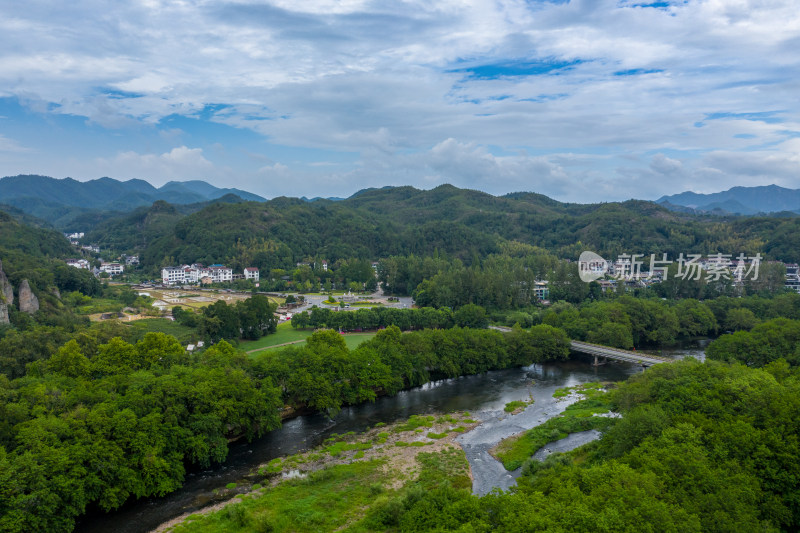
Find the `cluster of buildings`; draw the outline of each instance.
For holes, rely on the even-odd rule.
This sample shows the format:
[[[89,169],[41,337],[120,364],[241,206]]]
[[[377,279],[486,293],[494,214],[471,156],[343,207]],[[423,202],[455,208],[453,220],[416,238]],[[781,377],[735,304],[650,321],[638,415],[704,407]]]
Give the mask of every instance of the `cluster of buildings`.
[[[245,268],[242,274],[234,274],[232,269],[223,265],[217,264],[206,267],[201,264],[194,264],[175,267],[173,266],[162,268],[162,281],[165,285],[188,284],[200,284],[223,283],[232,281],[236,279],[246,279],[258,282],[260,277],[259,270],[254,267],[249,267]]]
[[[82,259],[66,259],[66,265],[81,269],[92,270],[91,264],[88,260],[80,258]]]
[[[118,262],[108,262],[102,261],[99,268],[92,268],[90,261],[82,258],[78,259],[70,259],[66,260],[66,264],[73,267],[92,271],[95,275],[99,275],[100,273],[105,272],[112,276],[121,275],[124,271],[125,265]]]
[[[83,233],[85,232],[75,232],[71,233],[64,233],[64,236],[69,240],[71,244],[75,245],[79,245],[79,240],[83,238],[85,234]]]

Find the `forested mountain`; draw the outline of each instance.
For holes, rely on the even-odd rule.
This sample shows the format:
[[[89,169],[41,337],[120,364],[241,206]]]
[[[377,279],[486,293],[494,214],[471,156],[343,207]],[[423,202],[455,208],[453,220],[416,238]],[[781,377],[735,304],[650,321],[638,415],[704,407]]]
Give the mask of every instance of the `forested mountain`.
[[[657,203],[667,206],[676,206],[689,208],[698,212],[706,212],[721,211],[734,214],[751,215],[761,213],[777,213],[786,211],[800,213],[800,189],[789,189],[774,185],[767,186],[743,187],[734,187],[726,191],[709,194],[701,194],[688,191],[681,193],[660,198]]]
[[[73,250],[68,240],[60,233],[52,230],[32,227],[22,223],[7,213],[0,211],[0,258],[6,266],[6,270],[13,270],[15,266],[23,267],[23,265],[34,266],[37,261],[41,261],[44,257],[61,258],[68,257]]]
[[[89,271],[77,269],[67,266],[63,260],[75,253],[73,248],[63,234],[52,230],[32,227],[23,224],[5,212],[0,211],[0,268],[8,279],[11,285],[18,295],[23,281],[27,281],[29,288],[38,300],[38,320],[48,324],[64,326],[71,318],[64,313],[63,306],[56,295],[59,290],[69,291],[80,290],[89,295],[100,284]],[[25,313],[18,312],[15,306],[19,306],[19,296],[13,305],[8,306],[3,314],[10,313],[12,323],[21,327],[30,322]],[[0,362],[5,357],[17,358],[20,352],[14,351],[10,354],[0,352]],[[7,325],[0,321],[0,338]],[[0,304],[9,303],[0,298]],[[23,319],[17,316],[24,315]]]
[[[401,187],[368,190],[342,201],[319,200],[312,203],[295,198],[280,197],[264,203],[212,204],[183,217],[181,205],[171,208],[163,203],[103,222],[87,235],[86,240],[117,251],[141,253],[144,266],[155,269],[168,264],[199,262],[207,263],[224,262],[234,267],[255,266],[264,269],[293,267],[295,261],[316,258],[332,261],[343,258],[376,259],[393,255],[429,255],[440,254],[470,262],[500,251],[504,243],[515,241],[542,248],[560,257],[575,260],[583,250],[590,249],[612,259],[623,253],[663,254],[675,257],[680,253],[766,254],[771,260],[800,261],[800,219],[769,217],[709,217],[672,212],[652,202],[632,200],[620,203],[566,204],[533,193],[518,193],[500,197],[446,185],[427,191]]]
[[[158,188],[143,180],[120,181],[109,178],[102,178],[85,182],[80,182],[71,178],[59,179],[33,175],[20,175],[0,179],[0,202],[17,208],[28,214],[45,220],[60,229],[71,230],[82,229],[81,224],[93,220],[109,218],[109,211],[119,214],[160,200],[176,204],[195,204],[213,201],[232,194],[249,201],[264,201],[263,197],[236,189],[221,189],[202,181],[170,182]]]

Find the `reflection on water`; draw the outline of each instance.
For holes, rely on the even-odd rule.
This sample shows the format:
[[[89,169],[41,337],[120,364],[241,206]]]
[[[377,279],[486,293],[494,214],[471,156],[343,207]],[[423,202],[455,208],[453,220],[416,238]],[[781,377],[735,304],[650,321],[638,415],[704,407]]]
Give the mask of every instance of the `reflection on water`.
[[[644,352],[656,355],[678,359],[692,357],[704,363],[705,359],[705,349],[713,339],[707,338],[699,338],[685,341],[683,341],[655,350],[651,349],[643,350]]]
[[[333,433],[361,432],[380,422],[389,423],[417,414],[442,413],[456,411],[480,412],[501,410],[508,401],[525,399],[538,392],[593,381],[619,381],[641,371],[639,367],[622,363],[591,367],[589,358],[577,357],[572,361],[489,372],[483,374],[438,381],[369,403],[345,408],[333,420],[322,414],[307,415],[286,421],[281,429],[269,433],[250,443],[239,443],[232,445],[226,462],[206,470],[189,473],[182,489],[161,498],[145,498],[128,504],[121,509],[107,514],[93,510],[78,526],[77,531],[87,533],[113,531],[123,533],[138,533],[148,531],[162,523],[183,513],[201,508],[211,500],[212,490],[240,480],[256,466],[277,457],[302,452],[321,444]]]

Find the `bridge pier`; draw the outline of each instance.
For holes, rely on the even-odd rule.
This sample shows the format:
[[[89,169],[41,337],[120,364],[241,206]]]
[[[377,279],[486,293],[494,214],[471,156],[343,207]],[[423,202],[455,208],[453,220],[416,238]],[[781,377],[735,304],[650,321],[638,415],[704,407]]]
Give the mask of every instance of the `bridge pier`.
[[[596,354],[593,354],[594,361],[593,362],[593,366],[598,366],[606,364],[608,360],[607,357],[603,356],[603,360],[601,363],[599,360],[600,355]]]
[[[571,341],[571,347],[573,351],[584,353],[593,357],[593,366],[599,366],[606,363],[610,360],[641,364],[643,368],[652,365],[670,361],[670,359],[656,356],[653,356],[615,348],[606,347],[578,341]]]

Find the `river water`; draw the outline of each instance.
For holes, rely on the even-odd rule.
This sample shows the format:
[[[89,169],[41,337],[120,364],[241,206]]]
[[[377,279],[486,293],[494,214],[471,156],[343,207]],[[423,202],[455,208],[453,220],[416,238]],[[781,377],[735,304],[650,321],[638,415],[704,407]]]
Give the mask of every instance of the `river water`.
[[[333,433],[361,432],[380,422],[391,423],[416,414],[445,413],[455,411],[469,411],[473,417],[482,421],[480,426],[458,438],[470,461],[474,479],[474,493],[485,494],[494,487],[507,488],[515,483],[515,475],[507,472],[488,453],[488,449],[504,438],[535,426],[562,411],[570,402],[551,398],[555,389],[593,381],[620,381],[643,370],[637,365],[614,363],[593,367],[588,357],[575,354],[573,360],[498,371],[434,382],[365,404],[344,408],[333,420],[322,414],[303,416],[286,421],[281,428],[254,441],[232,444],[226,463],[188,473],[182,489],[160,498],[145,498],[131,502],[110,514],[91,509],[75,530],[82,533],[116,532],[123,533],[144,533],[184,513],[200,509],[212,501],[214,490],[233,482],[240,482],[257,466],[274,458],[305,451],[319,445]],[[518,415],[510,416],[502,410],[506,403],[515,400],[528,400],[532,395],[535,402]]]

